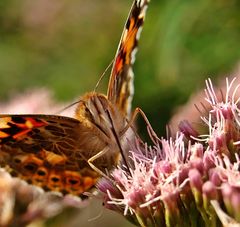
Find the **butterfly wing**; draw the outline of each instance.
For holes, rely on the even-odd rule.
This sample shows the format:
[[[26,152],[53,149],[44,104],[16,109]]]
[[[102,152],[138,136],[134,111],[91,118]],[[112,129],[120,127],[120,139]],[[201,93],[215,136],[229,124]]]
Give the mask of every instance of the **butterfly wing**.
[[[111,73],[110,79],[108,87],[108,91],[107,95],[109,100],[116,104],[125,116],[130,116],[131,110],[131,104],[134,91],[133,82],[133,76],[132,66],[135,60],[135,56],[142,26],[145,18],[145,14],[148,4],[150,0],[135,0],[132,6],[122,34]]]
[[[80,195],[84,192],[92,188],[99,176],[88,165],[86,160],[82,157],[78,147],[80,123],[77,119],[59,116],[49,115],[0,115],[0,165],[10,172],[14,176],[21,178],[28,182],[41,187],[46,190],[57,191],[66,194],[71,194]]]

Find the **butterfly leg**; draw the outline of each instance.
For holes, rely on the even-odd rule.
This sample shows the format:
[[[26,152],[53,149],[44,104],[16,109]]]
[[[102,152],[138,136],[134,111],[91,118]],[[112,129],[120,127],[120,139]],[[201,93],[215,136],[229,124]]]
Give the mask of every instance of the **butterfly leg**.
[[[131,128],[136,136],[139,137],[133,125],[138,115],[139,113],[145,122],[147,126],[147,130],[149,131],[149,135],[152,141],[155,142],[159,141],[159,139],[152,127],[147,117],[144,112],[141,108],[137,107],[134,111],[132,115],[130,120],[127,120],[127,124],[123,130],[121,132],[120,137],[124,135],[129,128]]]
[[[103,148],[103,150],[99,152],[95,155],[88,159],[88,161],[87,161],[89,165],[91,168],[102,176],[106,178],[111,180],[105,173],[93,164],[95,160],[96,160],[104,155],[105,155],[108,150],[106,147],[104,150]]]

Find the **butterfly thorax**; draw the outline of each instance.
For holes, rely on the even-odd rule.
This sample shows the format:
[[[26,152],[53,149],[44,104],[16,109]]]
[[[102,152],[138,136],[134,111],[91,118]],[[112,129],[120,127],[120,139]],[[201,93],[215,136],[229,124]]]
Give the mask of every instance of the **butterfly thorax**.
[[[87,94],[81,98],[81,102],[76,110],[75,117],[81,122],[80,126],[81,128],[79,136],[80,136],[79,147],[84,148],[80,153],[86,158],[90,158],[103,150],[107,150],[104,156],[96,160],[96,166],[100,169],[111,168],[118,163],[119,159],[119,147],[116,140],[116,135],[121,142],[121,133],[126,125],[126,121],[124,117],[117,107],[110,102],[105,95],[93,92]]]

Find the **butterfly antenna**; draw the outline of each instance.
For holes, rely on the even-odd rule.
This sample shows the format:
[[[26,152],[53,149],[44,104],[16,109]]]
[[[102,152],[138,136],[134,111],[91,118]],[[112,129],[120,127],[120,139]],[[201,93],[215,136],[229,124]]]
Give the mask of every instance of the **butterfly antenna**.
[[[107,71],[111,66],[113,63],[115,59],[113,59],[104,71],[98,81],[94,89],[94,93],[95,92],[99,85],[101,81],[105,75]],[[75,105],[81,102],[83,100],[79,100],[75,102],[74,102],[60,110],[61,111],[59,111],[54,114],[59,114],[70,108]]]
[[[114,58],[106,68],[100,77],[94,89],[94,93],[95,92],[103,78],[108,70],[112,65],[115,59]]]
[[[63,108],[54,114],[59,114],[70,108],[75,105],[83,101],[81,100],[77,100],[79,101],[74,102]]]

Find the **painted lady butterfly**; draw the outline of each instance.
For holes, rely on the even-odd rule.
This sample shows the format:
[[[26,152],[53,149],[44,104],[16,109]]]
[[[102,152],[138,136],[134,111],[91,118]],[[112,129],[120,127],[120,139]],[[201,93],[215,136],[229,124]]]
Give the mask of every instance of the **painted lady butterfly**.
[[[0,165],[10,172],[12,176],[18,177],[47,191],[57,191],[63,194],[72,194],[81,196],[83,192],[89,191],[93,187],[103,171],[112,169],[119,161],[121,148],[118,138],[120,138],[120,142],[127,126],[127,118],[129,118],[131,111],[131,104],[133,93],[133,77],[132,66],[134,62],[137,45],[149,0],[135,0],[130,11],[129,16],[125,25],[112,68],[108,89],[107,96],[94,92],[87,93],[80,100],[75,114],[75,118],[71,118],[54,115],[0,115]]]

